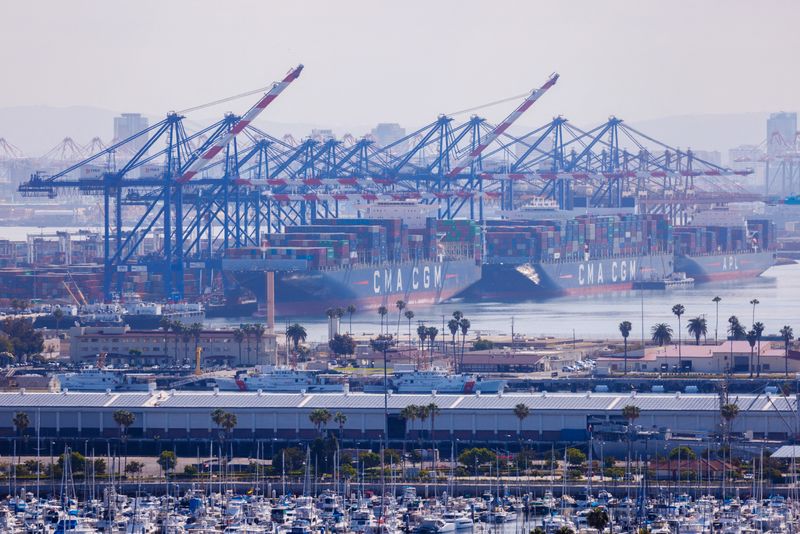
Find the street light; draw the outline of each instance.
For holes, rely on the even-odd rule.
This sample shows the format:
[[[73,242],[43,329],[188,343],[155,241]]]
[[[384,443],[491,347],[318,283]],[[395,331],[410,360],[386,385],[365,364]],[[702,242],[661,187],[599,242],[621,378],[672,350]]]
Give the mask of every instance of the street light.
[[[388,448],[388,385],[387,362],[387,353],[390,347],[394,346],[394,341],[391,335],[382,335],[377,338],[370,341],[372,349],[383,353],[384,397],[384,450]]]

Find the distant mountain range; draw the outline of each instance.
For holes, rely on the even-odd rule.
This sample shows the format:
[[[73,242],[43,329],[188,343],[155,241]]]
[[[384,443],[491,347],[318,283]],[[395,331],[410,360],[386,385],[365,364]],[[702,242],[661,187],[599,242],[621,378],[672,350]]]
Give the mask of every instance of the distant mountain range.
[[[119,112],[100,108],[81,106],[59,108],[42,106],[0,108],[0,136],[19,148],[28,156],[42,156],[68,136],[80,145],[86,145],[94,137],[98,136],[107,144],[113,137],[113,119]],[[722,152],[722,160],[727,161],[727,149],[744,144],[759,144],[765,140],[767,112],[675,116],[630,122],[630,126],[666,143],[673,146],[698,150],[716,150]],[[265,121],[258,126],[278,137],[288,133],[298,138],[308,135],[312,128],[324,128],[324,125],[275,123]],[[343,125],[331,128],[339,135],[349,131],[357,136],[365,133],[372,127],[365,125]],[[213,119],[198,119],[197,125],[210,123]],[[152,122],[160,120],[161,116],[149,116]],[[404,125],[409,131],[417,125]]]

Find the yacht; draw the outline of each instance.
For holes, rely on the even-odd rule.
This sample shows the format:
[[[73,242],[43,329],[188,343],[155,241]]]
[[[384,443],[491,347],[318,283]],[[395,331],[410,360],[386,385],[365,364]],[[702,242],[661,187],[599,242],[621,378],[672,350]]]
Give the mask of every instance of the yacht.
[[[234,389],[241,391],[290,392],[299,392],[304,391],[308,393],[331,392],[340,392],[344,391],[345,382],[335,381],[317,371],[299,370],[283,367],[264,369],[258,374],[248,374],[240,375],[231,380],[217,379],[217,384],[221,390]]]
[[[418,527],[413,531],[417,534],[438,534],[453,533],[456,531],[456,527],[455,523],[446,520],[442,518],[432,517],[425,517],[421,522]]]
[[[484,380],[476,375],[468,374],[450,374],[445,369],[434,368],[430,370],[416,370],[409,372],[403,372],[395,373],[391,383],[398,393],[429,393],[433,391],[440,393],[474,393],[479,391],[483,393],[496,393],[502,391],[505,387],[505,380]]]
[[[57,374],[56,378],[62,391],[68,390],[73,391],[149,391],[151,379],[148,375],[129,374],[121,370],[93,368],[88,368],[75,372]]]

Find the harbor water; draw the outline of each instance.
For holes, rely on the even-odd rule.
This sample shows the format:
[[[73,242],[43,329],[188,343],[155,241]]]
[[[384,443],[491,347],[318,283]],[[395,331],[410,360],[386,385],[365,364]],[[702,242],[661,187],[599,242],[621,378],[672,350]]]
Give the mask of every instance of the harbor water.
[[[724,339],[728,316],[736,315],[743,324],[749,325],[753,318],[752,299],[760,300],[755,310],[755,319],[764,323],[768,334],[775,333],[785,324],[800,327],[792,322],[798,319],[796,308],[800,295],[800,264],[774,266],[757,278],[701,284],[691,288],[662,291],[631,291],[513,303],[490,301],[459,301],[423,308],[416,308],[411,330],[414,338],[418,320],[446,332],[442,325],[456,309],[462,311],[472,322],[472,332],[484,335],[510,335],[513,327],[515,333],[530,336],[544,335],[583,338],[618,338],[618,324],[626,319],[633,324],[631,339],[641,338],[644,324],[644,336],[649,337],[650,328],[654,323],[667,322],[676,330],[678,325],[670,310],[675,303],[683,304],[686,309],[684,319],[704,315],[708,322],[708,338],[713,340],[717,309],[712,301],[715,296],[723,298],[719,304],[719,337]],[[327,317],[278,317],[279,323],[301,322],[308,331],[310,341],[323,342],[327,340]],[[354,313],[351,330],[357,335],[378,334],[381,317],[374,311]],[[396,307],[390,306],[388,315],[389,333],[397,331],[398,316]],[[253,318],[215,319],[212,324],[238,324],[242,322],[253,322]],[[403,317],[400,322],[400,337],[406,340],[408,333],[408,321]],[[346,313],[341,320],[341,331],[350,330],[349,317]],[[342,301],[341,306],[345,307],[349,304]]]

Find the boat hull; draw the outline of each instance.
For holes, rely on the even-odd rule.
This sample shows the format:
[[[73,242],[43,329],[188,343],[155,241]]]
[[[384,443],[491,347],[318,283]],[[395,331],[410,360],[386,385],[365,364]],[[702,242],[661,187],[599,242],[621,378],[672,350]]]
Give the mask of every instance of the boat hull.
[[[685,272],[687,276],[694,278],[697,283],[732,280],[757,277],[775,264],[775,253],[771,251],[749,252],[743,251],[741,252],[733,252],[695,256],[677,255],[675,261],[676,271]]]
[[[275,272],[275,297],[276,313],[283,315],[321,315],[330,307],[354,304],[359,310],[376,309],[381,306],[393,307],[395,302],[402,299],[410,306],[433,305],[443,302],[459,294],[480,279],[481,267],[475,260],[465,259],[440,262],[411,262],[378,266],[358,267],[324,270],[295,270]],[[262,308],[266,299],[266,279],[264,270],[258,270],[255,263],[246,270],[233,271],[233,275],[239,284],[254,294]]]
[[[664,278],[673,272],[673,257],[669,254],[657,254],[648,256],[590,259],[586,261],[574,261],[527,263],[520,261],[488,264],[484,265],[481,282],[468,294],[485,298],[494,298],[506,300],[523,300],[548,297],[587,295],[628,290],[632,289],[635,281],[642,279]]]

